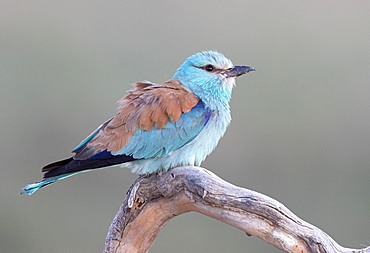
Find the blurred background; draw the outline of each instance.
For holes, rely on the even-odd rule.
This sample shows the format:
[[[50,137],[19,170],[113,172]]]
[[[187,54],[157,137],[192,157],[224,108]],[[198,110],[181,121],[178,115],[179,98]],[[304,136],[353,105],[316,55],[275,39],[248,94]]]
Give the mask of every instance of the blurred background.
[[[72,149],[101,123],[116,113],[116,101],[125,95],[131,83],[143,80],[162,82],[172,77],[176,70],[187,57],[202,50],[217,50],[223,53],[237,65],[252,65],[257,71],[238,78],[231,103],[233,122],[217,148],[202,165],[231,183],[263,193],[280,201],[301,218],[321,228],[343,246],[357,248],[370,244],[370,1],[84,1],[4,1],[0,2],[0,212],[0,252],[101,252],[109,226],[129,187],[137,177],[127,169],[113,168],[78,175],[41,190],[31,197],[18,194],[24,185],[41,179],[40,167],[48,163],[69,157]],[[154,243],[150,252],[281,252],[259,239],[246,236],[244,232],[197,213],[188,213],[171,220]]]

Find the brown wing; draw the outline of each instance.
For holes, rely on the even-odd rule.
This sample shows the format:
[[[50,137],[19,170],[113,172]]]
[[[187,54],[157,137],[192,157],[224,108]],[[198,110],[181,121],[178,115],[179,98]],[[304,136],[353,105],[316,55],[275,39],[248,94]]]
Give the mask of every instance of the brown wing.
[[[130,137],[139,129],[149,131],[154,127],[161,129],[170,121],[175,122],[179,119],[182,113],[188,112],[198,103],[199,99],[193,94],[185,90],[179,81],[175,80],[170,80],[161,84],[156,84],[145,82],[134,83],[134,89],[129,91],[130,94],[118,101],[119,105],[119,112],[100,131],[90,142],[88,142],[85,148],[77,152],[75,159],[85,158],[84,151],[89,151],[89,157],[94,154],[106,149],[113,152],[117,152],[123,148],[128,142]]]

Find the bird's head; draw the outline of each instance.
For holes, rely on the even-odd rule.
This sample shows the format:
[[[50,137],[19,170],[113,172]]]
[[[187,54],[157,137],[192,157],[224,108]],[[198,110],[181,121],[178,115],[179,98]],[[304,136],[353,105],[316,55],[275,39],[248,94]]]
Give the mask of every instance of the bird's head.
[[[255,70],[254,68],[247,66],[234,66],[231,61],[222,54],[214,51],[203,51],[205,52],[198,53],[188,58],[179,68],[173,78],[179,80],[183,86],[205,102],[211,103],[218,102],[227,103],[230,99],[232,89],[235,83],[235,78],[239,76]]]

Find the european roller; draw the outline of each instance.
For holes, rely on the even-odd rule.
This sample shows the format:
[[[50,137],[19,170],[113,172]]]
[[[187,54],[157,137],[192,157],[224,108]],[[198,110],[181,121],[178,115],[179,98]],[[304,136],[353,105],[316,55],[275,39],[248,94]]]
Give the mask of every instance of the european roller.
[[[174,167],[192,165],[199,166],[214,149],[231,121],[231,117],[229,103],[236,77],[255,70],[252,66],[234,66],[231,61],[222,54],[214,51],[204,51],[189,57],[178,69],[173,78],[161,84],[157,84],[146,81],[133,84],[134,88],[128,92],[129,94],[118,101],[119,105],[117,114],[102,124],[73,150],[74,156],[70,158],[52,163],[42,168],[44,180],[24,186],[22,193],[32,194],[37,190],[62,179],[84,172],[114,165],[118,165],[131,169],[133,173],[145,174],[165,172]]]

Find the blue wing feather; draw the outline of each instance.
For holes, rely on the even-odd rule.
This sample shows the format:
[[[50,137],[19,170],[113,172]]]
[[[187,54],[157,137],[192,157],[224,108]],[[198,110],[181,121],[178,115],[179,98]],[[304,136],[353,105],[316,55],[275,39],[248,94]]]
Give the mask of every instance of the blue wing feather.
[[[161,129],[157,129],[154,127],[149,131],[138,130],[130,139],[127,145],[119,151],[112,155],[129,155],[136,159],[144,159],[161,157],[181,147],[195,138],[203,128],[208,121],[212,113],[209,108],[206,108],[203,102],[199,100],[199,103],[188,112],[181,115],[180,119],[176,122],[168,122],[165,127]]]

